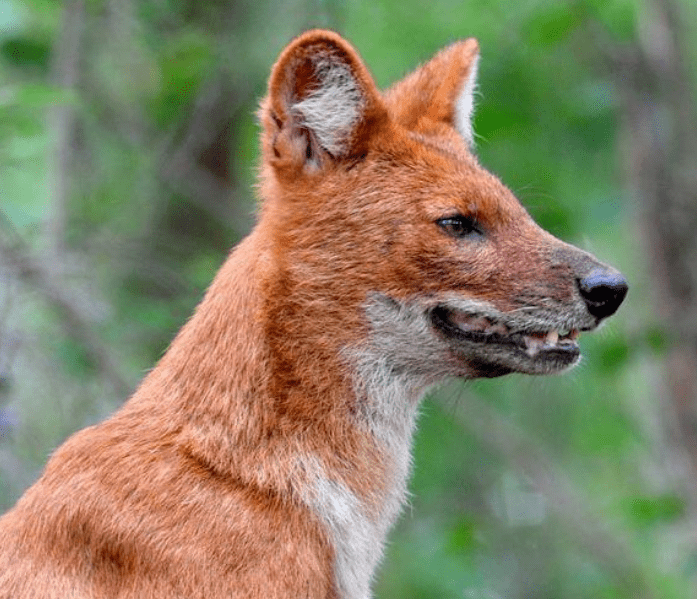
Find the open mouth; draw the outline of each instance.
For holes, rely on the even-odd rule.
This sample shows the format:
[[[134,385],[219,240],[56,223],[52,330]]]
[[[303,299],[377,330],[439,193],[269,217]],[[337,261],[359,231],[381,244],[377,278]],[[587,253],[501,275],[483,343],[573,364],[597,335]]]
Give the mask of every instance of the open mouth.
[[[578,359],[580,352],[578,341],[580,333],[577,328],[557,329],[552,328],[546,329],[534,327],[513,328],[502,320],[497,320],[489,316],[467,313],[440,306],[432,310],[431,319],[435,328],[454,341],[476,346],[483,359],[490,359],[495,363],[505,362],[511,369],[526,372],[551,372],[573,365]]]

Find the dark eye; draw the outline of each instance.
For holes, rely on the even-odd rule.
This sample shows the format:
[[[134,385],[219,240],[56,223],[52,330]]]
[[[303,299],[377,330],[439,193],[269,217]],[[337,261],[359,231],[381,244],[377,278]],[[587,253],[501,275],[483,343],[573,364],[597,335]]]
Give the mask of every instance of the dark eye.
[[[450,235],[457,238],[465,237],[474,234],[481,234],[481,231],[476,222],[473,218],[460,215],[454,215],[437,220],[436,224],[443,229]]]

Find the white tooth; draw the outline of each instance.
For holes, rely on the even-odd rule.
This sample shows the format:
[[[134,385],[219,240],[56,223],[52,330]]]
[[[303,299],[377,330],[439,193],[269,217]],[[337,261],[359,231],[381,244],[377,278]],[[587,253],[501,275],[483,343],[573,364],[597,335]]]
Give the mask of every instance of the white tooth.
[[[531,337],[525,334],[524,339],[526,346],[526,352],[531,358],[537,355],[543,342],[542,340],[536,337]]]
[[[559,339],[559,335],[557,331],[551,331],[549,332],[548,332],[545,338],[545,342],[550,345],[556,345]]]

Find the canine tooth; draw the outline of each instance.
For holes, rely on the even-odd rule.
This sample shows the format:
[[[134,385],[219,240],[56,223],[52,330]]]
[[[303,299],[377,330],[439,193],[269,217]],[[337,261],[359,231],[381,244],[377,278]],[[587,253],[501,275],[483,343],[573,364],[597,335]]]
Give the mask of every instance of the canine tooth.
[[[540,349],[544,342],[540,337],[534,337],[526,334],[523,338],[525,342],[526,346],[526,352],[530,357],[534,357],[539,353]]]
[[[556,331],[551,331],[549,332],[548,332],[545,338],[545,342],[550,345],[556,345],[559,339],[559,333]]]

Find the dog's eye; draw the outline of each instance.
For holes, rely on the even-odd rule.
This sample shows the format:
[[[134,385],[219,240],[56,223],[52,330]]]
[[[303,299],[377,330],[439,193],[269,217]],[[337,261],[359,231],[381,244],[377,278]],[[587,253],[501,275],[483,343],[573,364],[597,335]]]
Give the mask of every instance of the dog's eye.
[[[474,234],[481,234],[481,231],[476,222],[473,218],[460,215],[455,215],[436,220],[436,224],[444,230],[450,235],[457,238],[465,237]]]

